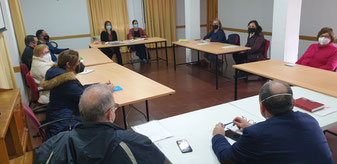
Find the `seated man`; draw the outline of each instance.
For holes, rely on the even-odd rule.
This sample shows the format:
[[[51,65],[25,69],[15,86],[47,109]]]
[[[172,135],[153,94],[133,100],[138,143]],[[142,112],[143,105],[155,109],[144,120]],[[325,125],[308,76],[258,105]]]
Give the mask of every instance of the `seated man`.
[[[112,94],[112,89],[104,84],[95,84],[86,89],[80,99],[79,106],[81,115],[84,122],[76,127],[71,131],[62,132],[43,143],[36,153],[34,157],[37,163],[46,163],[47,160],[50,163],[119,163],[151,163],[155,164],[164,163],[165,157],[155,145],[147,137],[132,131],[122,129],[118,127],[113,123],[115,118],[115,112],[116,108]]]
[[[260,104],[260,111],[262,115],[266,120],[262,122],[252,125],[245,120],[239,117],[234,118],[234,124],[238,126],[238,128],[243,129],[243,134],[236,143],[231,146],[226,139],[224,128],[222,123],[217,124],[213,131],[212,146],[215,153],[219,160],[220,161],[232,160],[237,163],[318,163],[333,164],[332,155],[326,139],[318,123],[314,118],[307,114],[293,111],[294,102],[292,90],[287,84],[277,81],[272,81],[266,83],[261,89],[259,94]]]
[[[37,45],[38,39],[33,35],[27,35],[25,38],[25,44],[26,46],[23,53],[21,58],[21,62],[27,66],[30,71],[31,68],[32,61],[33,55],[33,51],[34,49]]]
[[[56,62],[57,60],[57,56],[56,58],[55,54],[59,54],[64,51],[69,49],[70,48],[61,49],[54,47],[49,41],[49,36],[46,32],[45,30],[41,29],[36,32],[36,37],[37,37],[39,41],[38,40],[38,44],[46,44],[49,48],[52,60],[52,61]]]

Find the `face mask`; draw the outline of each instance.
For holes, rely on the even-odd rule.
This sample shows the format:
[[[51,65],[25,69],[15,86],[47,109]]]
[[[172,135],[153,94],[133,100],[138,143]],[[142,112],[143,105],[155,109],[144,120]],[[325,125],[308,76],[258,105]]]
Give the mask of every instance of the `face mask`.
[[[49,35],[45,35],[44,38],[44,40],[49,41]]]
[[[248,28],[248,32],[251,33],[257,32],[256,31],[256,29],[254,28]]]
[[[320,45],[326,45],[330,43],[330,39],[325,37],[319,37],[319,40],[318,41]]]
[[[107,31],[108,30],[111,30],[112,28],[112,26],[106,26]]]
[[[76,66],[75,72],[78,74],[78,73],[83,72],[85,67],[84,64],[83,65],[81,61],[80,64]]]
[[[212,25],[213,30],[214,30],[218,29],[218,25]]]
[[[48,61],[52,61],[51,56],[51,55],[52,54],[48,53],[44,55],[43,58],[44,59]]]
[[[136,24],[135,23],[134,28],[138,28],[138,24]]]

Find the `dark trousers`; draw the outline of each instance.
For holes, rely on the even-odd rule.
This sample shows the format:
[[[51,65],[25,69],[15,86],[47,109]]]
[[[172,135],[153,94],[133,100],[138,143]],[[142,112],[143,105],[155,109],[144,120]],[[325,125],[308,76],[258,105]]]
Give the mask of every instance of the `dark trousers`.
[[[138,59],[144,60],[142,59],[147,59],[147,57],[149,57],[150,60],[150,56],[148,56],[147,55],[146,48],[144,44],[142,45],[136,45],[131,47],[132,52],[133,51],[136,51],[136,55],[140,58]]]
[[[111,59],[112,59],[114,53],[116,53],[116,56],[118,64],[123,65],[123,63],[121,55],[119,48],[120,47],[115,47],[113,48],[106,48],[100,49],[101,51]]]
[[[247,53],[233,53],[232,55],[234,60],[236,64],[242,64],[247,62]]]

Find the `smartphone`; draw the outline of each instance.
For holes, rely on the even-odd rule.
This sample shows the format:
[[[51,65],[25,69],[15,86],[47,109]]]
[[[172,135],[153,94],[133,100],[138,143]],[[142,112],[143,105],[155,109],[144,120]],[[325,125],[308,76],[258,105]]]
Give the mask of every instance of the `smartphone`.
[[[182,153],[192,152],[192,148],[191,147],[187,141],[186,139],[181,139],[183,140],[177,140],[176,142]]]
[[[228,129],[228,130],[225,131],[225,136],[230,138],[235,141],[238,141],[241,135],[237,133],[236,133],[233,131]]]

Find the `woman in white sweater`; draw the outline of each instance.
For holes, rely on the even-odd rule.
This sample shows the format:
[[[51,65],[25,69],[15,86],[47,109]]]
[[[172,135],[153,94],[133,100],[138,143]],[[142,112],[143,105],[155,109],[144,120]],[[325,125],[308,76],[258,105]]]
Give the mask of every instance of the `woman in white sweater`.
[[[39,89],[44,89],[40,87],[40,83],[45,77],[45,75],[48,69],[52,67],[54,64],[54,63],[51,59],[50,51],[49,50],[48,46],[44,44],[41,44],[34,48],[34,53],[32,61],[31,71],[30,72],[32,76],[37,84]],[[42,91],[44,92],[40,92],[40,96],[38,102],[41,104],[48,104],[49,102],[49,91]]]

